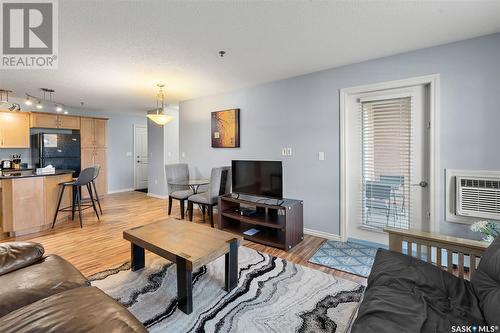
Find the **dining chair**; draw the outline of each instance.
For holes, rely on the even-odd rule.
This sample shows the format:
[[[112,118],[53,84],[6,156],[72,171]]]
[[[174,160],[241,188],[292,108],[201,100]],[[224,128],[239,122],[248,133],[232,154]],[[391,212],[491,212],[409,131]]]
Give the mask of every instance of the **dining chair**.
[[[379,181],[366,181],[365,188],[365,207],[368,208],[368,216],[371,216],[372,210],[375,209],[380,210],[384,210],[385,212],[387,223],[389,220],[391,209],[391,186],[384,184]]]
[[[401,199],[401,211],[403,215],[405,212],[405,201],[406,197],[405,192],[405,177],[400,175],[380,175],[379,179],[382,184],[389,185],[392,187],[391,194],[393,198],[394,204],[396,210],[396,214],[398,214],[397,205],[396,199]],[[403,192],[396,193],[401,187]]]
[[[231,168],[228,166],[222,167],[212,168],[211,172],[210,183],[206,192],[192,195],[188,197],[188,206],[189,220],[192,221],[193,217],[193,207],[195,203],[203,207],[203,210],[207,209],[210,219],[211,227],[214,227],[213,209],[218,203],[218,197],[225,194],[230,193],[231,187]]]
[[[171,213],[173,199],[179,200],[180,203],[181,219],[184,219],[185,213],[185,200],[194,193],[192,189],[188,186],[170,184],[177,181],[189,180],[189,169],[187,164],[179,163],[177,164],[165,164],[165,170],[169,197],[168,198],[168,215],[172,214]]]
[[[75,211],[78,208],[80,227],[83,228],[82,210],[92,207],[99,221],[99,216],[94,200],[93,193],[91,189],[91,183],[96,173],[95,166],[91,166],[93,167],[88,167],[82,170],[76,180],[65,182],[59,184],[60,188],[60,192],[56,209],[52,225],[52,228],[54,228],[57,217],[59,211],[65,212],[72,211],[72,221],[74,221]],[[61,203],[66,187],[71,187],[73,194],[73,198],[71,206],[60,208]],[[87,204],[82,200],[81,195],[81,188],[85,186],[89,192],[90,200],[91,204]]]

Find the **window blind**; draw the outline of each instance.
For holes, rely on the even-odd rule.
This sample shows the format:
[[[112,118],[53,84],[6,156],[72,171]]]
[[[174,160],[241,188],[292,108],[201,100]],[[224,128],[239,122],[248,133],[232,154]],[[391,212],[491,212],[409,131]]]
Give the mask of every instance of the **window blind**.
[[[410,179],[412,172],[412,104],[411,97],[402,97],[389,99],[360,101],[362,133],[362,179],[361,208],[363,225],[374,228],[380,229],[386,226],[408,229],[410,224]]]

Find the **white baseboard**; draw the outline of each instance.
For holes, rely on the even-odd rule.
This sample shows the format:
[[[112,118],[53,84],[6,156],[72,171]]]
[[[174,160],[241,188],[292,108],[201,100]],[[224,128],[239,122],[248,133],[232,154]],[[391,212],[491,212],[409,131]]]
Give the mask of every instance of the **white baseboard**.
[[[120,189],[116,190],[108,191],[108,194],[112,194],[117,193],[127,192],[134,191],[134,189],[132,188],[128,188],[126,189]]]
[[[168,195],[159,195],[152,193],[147,193],[147,197],[148,196],[160,199],[168,199]]]
[[[341,241],[341,239],[340,235],[329,233],[324,232],[310,229],[306,228],[304,228],[304,233],[310,235],[328,239],[330,240]]]

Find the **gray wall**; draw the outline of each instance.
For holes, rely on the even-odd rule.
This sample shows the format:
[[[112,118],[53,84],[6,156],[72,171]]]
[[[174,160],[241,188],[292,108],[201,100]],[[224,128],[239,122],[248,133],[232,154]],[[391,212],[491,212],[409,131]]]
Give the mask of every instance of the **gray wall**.
[[[164,131],[163,126],[159,126],[150,120],[147,120],[148,126],[148,194],[156,196],[166,196],[166,185],[164,169],[164,156],[165,148]]]
[[[180,103],[180,151],[187,154],[181,161],[189,163],[193,170],[204,176],[209,176],[210,167],[229,164],[231,159],[239,158],[284,160],[284,196],[304,200],[304,222],[306,228],[339,235],[339,89],[360,85],[438,73],[441,75],[440,154],[440,229],[443,233],[472,237],[467,226],[444,222],[444,168],[500,170],[500,156],[498,148],[498,130],[500,123],[500,34],[488,36],[369,61],[269,83],[246,89],[187,101]],[[210,111],[232,108],[241,108],[241,149],[214,149],[210,147]],[[293,156],[281,158],[280,147],[293,147]],[[320,150],[326,152],[326,161],[318,161],[317,155]]]
[[[173,121],[161,127],[148,119],[148,152],[149,156],[148,167],[148,194],[157,197],[164,197],[168,195],[165,174],[165,164],[178,163],[179,159],[179,112],[176,106],[165,108],[165,113],[174,117]]]
[[[98,111],[81,108],[68,108],[69,114],[73,115],[92,116],[109,118],[108,125],[108,191],[111,192],[134,188],[134,160],[133,156],[126,156],[128,151],[133,153],[134,136],[133,138],[133,124],[146,125],[146,117],[136,116],[104,111]],[[31,163],[31,151],[28,149],[0,149],[0,159],[15,153],[21,153],[23,162]],[[24,106],[23,100],[11,99],[15,102],[17,102]]]

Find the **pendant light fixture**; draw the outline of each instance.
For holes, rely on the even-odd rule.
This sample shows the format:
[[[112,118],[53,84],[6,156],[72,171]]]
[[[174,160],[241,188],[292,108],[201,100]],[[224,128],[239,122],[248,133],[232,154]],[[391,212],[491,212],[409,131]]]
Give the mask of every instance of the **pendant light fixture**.
[[[162,126],[174,120],[174,117],[166,114],[164,109],[165,107],[164,99],[163,84],[156,84],[159,89],[156,100],[157,106],[155,111],[147,114],[147,118],[148,118],[157,124],[161,126]]]
[[[26,94],[25,104],[28,106],[34,105],[34,107],[40,110],[47,109],[47,111],[51,111],[55,110],[58,113],[62,113],[66,114],[69,113],[65,110],[65,106],[61,103],[57,102],[53,100],[52,96],[55,91],[54,89],[44,88],[40,88],[41,93],[39,97],[34,96],[27,93]]]

